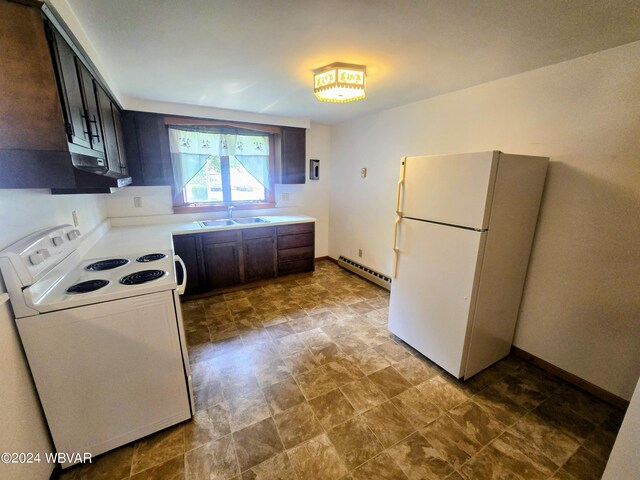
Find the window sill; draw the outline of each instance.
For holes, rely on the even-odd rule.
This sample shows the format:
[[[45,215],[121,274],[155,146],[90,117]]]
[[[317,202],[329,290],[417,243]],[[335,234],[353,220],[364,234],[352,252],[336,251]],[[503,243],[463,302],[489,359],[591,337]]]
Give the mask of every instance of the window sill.
[[[230,205],[221,204],[211,205],[194,204],[192,205],[175,205],[173,208],[173,212],[182,214],[187,213],[193,213],[214,212],[227,211]],[[241,203],[233,205],[234,210],[251,210],[275,208],[276,204],[275,202],[262,202],[258,203]]]

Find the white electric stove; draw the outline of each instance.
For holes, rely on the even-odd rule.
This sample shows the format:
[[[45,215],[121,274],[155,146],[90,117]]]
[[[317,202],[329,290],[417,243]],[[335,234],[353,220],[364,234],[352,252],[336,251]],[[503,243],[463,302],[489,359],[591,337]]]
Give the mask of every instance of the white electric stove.
[[[9,294],[19,333],[57,451],[99,454],[190,418],[194,409],[189,365],[179,302],[172,251],[131,252],[108,258],[82,258],[82,233],[69,224],[33,233],[0,252],[0,269]]]

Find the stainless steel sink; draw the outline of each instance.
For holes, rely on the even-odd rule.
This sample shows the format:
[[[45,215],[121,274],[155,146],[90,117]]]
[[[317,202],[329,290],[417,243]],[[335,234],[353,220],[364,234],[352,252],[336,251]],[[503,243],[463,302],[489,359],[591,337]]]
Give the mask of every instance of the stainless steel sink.
[[[229,219],[220,219],[216,220],[212,220],[200,221],[198,223],[203,227],[220,227],[224,226],[235,225],[234,221]]]
[[[264,219],[259,217],[239,217],[241,218],[229,219],[223,219],[211,220],[199,221],[200,226],[204,228],[211,227],[219,227],[237,225],[247,224],[264,223],[269,223],[269,220]]]
[[[269,223],[269,221],[259,217],[246,217],[242,218],[236,218],[232,220],[237,224],[243,224],[262,223]]]

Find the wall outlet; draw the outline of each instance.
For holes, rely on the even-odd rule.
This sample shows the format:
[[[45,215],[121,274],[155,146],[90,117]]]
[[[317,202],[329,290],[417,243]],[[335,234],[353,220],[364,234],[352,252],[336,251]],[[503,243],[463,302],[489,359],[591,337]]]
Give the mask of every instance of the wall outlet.
[[[367,168],[361,168],[361,176],[362,178],[366,178],[367,174]]]
[[[283,201],[289,201],[290,197],[288,192],[283,192],[281,195],[282,202]]]
[[[72,216],[74,227],[78,227],[79,226],[78,215],[77,217],[77,213],[74,209],[74,211],[72,211]]]
[[[363,254],[363,253],[362,249],[358,249],[358,257],[362,258]]]
[[[134,208],[141,208],[142,206],[142,198],[140,197],[135,197],[133,198]]]

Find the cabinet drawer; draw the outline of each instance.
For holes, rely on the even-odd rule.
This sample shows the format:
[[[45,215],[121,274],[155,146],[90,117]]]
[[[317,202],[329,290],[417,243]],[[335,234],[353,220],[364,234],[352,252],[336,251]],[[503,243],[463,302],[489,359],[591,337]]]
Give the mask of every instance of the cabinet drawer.
[[[302,233],[310,232],[314,232],[314,222],[309,222],[305,223],[289,225],[285,225],[277,227],[278,231],[278,235],[286,235]]]
[[[232,231],[211,232],[202,234],[202,240],[204,245],[211,244],[234,242],[238,241],[240,232],[237,229]]]
[[[278,261],[283,262],[303,260],[313,259],[314,255],[314,246],[306,246],[304,247],[292,248],[280,250],[278,252]]]
[[[278,236],[278,250],[285,249],[294,248],[308,246],[312,246],[314,243],[314,233],[301,233],[301,234]]]
[[[242,236],[243,240],[250,239],[269,237],[273,236],[275,232],[275,227],[260,227],[258,228],[250,228],[242,231]]]
[[[302,260],[283,262],[278,262],[278,275],[282,275],[292,273],[297,273],[313,271],[314,269],[314,258]]]

